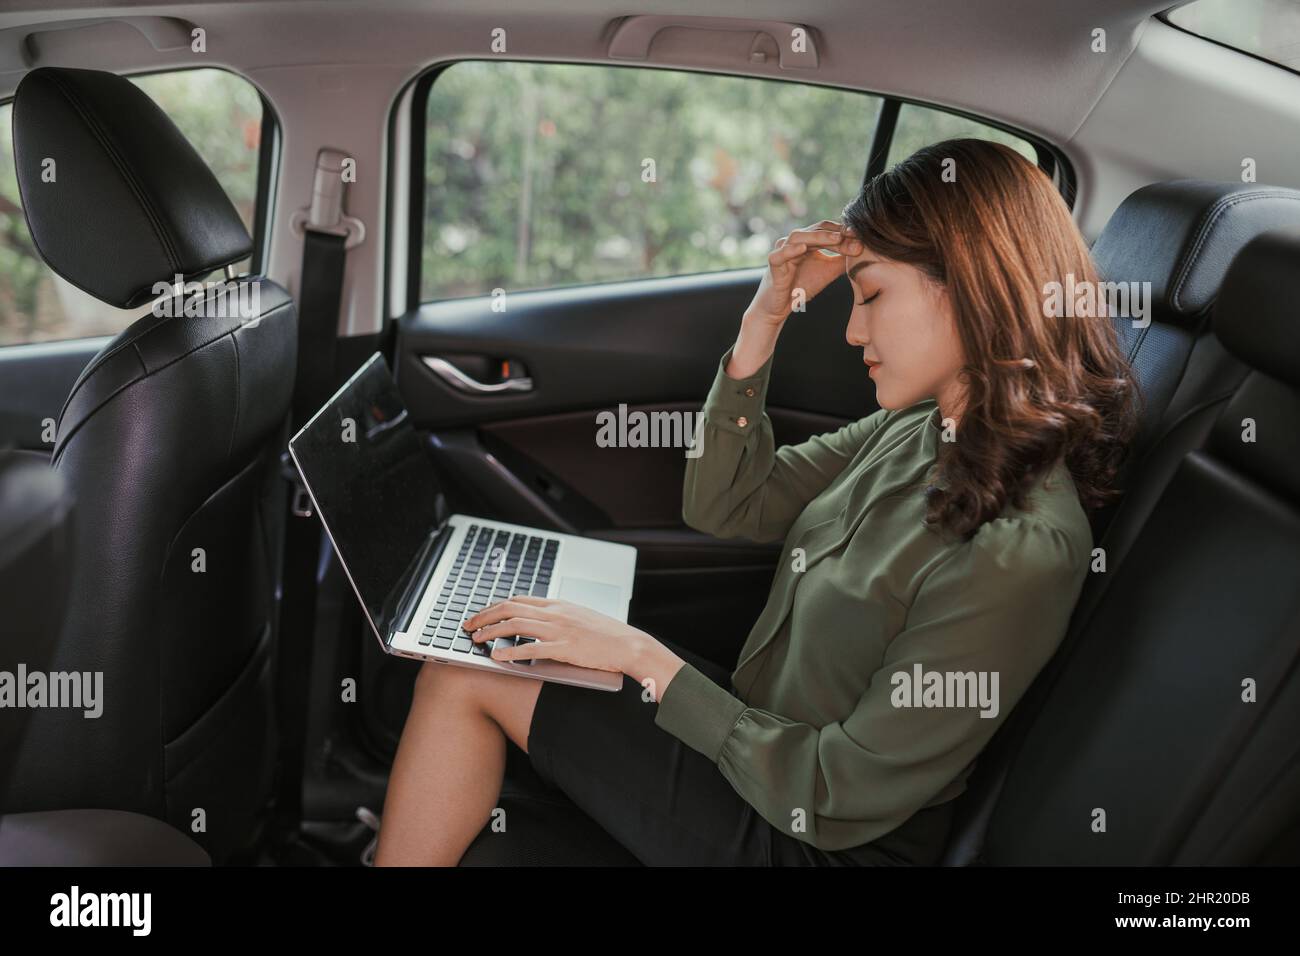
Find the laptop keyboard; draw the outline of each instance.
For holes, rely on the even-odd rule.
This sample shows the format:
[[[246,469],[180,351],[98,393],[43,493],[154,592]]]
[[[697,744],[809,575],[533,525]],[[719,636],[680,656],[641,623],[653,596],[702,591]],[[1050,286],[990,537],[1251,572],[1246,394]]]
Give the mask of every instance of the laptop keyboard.
[[[461,626],[466,618],[515,594],[546,596],[560,543],[558,539],[471,524],[419,638],[419,644],[487,658],[496,643],[513,646],[534,641],[531,637],[507,636],[475,644]],[[530,659],[513,663],[532,664]]]

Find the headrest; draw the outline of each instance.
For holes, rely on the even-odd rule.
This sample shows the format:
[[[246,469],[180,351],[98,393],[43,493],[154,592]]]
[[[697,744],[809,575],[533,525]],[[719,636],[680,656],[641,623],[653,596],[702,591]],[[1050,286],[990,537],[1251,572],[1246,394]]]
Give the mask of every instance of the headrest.
[[[27,73],[15,91],[12,116],[15,165],[24,210],[35,245],[52,269],[76,286],[117,308],[134,308],[155,298],[154,283],[172,283],[178,274],[189,280],[249,256],[253,244],[236,210],[207,165],[163,111],[131,81],[108,72],[60,68],[40,68]]]
[[[1267,232],[1251,240],[1232,262],[1225,277],[1214,312],[1213,331],[1227,350],[1248,366],[1294,387],[1300,388],[1300,311],[1293,287],[1300,272],[1300,228]]]
[[[1254,237],[1270,229],[1300,225],[1300,191],[1245,183],[1224,183],[1190,179],[1156,183],[1136,190],[1120,205],[1093,246],[1092,254],[1104,282],[1151,282],[1151,311],[1156,320],[1195,327],[1213,302],[1232,258]]]

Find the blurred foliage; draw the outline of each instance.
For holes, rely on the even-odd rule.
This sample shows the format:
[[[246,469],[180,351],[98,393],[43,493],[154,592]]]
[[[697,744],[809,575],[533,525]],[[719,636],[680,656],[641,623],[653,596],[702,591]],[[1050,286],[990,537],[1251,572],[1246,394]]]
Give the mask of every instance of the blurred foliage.
[[[0,106],[0,345],[116,333],[141,312],[124,313],[90,300],[53,275],[36,254],[22,210],[14,165],[12,143],[12,105]],[[210,166],[251,232],[255,209],[262,112],[260,96],[249,82],[224,70],[196,68],[133,78],[167,113]]]
[[[776,240],[795,228],[835,217],[860,189],[881,99],[868,94],[793,83],[675,71],[582,65],[471,61],[454,64],[437,77],[429,95],[426,168],[427,181],[421,292],[424,300],[486,294],[496,287],[522,290],[634,278],[717,271],[759,265]],[[1035,156],[1029,144],[988,127],[932,110],[906,106],[899,130],[908,151],[955,133],[999,138]]]

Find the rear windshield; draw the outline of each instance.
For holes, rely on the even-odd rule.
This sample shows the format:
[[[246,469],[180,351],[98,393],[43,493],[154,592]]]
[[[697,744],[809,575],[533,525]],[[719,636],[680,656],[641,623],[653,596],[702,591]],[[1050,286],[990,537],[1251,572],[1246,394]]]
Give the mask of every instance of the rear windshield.
[[[1164,16],[1171,24],[1187,31],[1300,73],[1300,4],[1293,0],[1194,0],[1168,11]]]

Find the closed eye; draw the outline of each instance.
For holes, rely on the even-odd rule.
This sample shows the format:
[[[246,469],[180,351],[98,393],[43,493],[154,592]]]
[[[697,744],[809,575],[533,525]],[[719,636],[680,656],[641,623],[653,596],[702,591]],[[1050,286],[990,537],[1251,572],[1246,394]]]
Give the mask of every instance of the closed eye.
[[[877,292],[868,298],[864,299],[862,302],[856,303],[859,305],[863,305],[868,304],[874,301],[880,294],[880,289]]]

